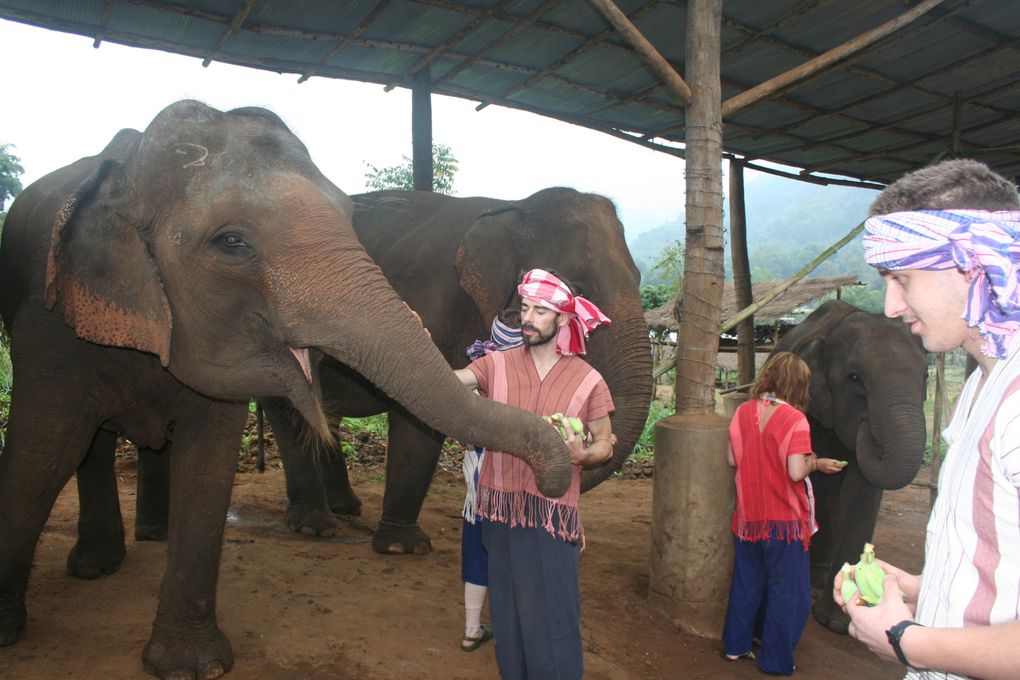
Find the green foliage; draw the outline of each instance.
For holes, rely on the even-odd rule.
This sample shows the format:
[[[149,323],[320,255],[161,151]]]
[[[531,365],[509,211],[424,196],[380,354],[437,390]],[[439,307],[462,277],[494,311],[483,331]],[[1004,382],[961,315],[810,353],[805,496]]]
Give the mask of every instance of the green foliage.
[[[242,435],[240,448],[238,454],[238,458],[243,458],[253,456],[255,447],[254,442],[256,438],[246,433]]]
[[[656,284],[652,285],[645,285],[640,288],[643,310],[646,311],[653,309],[669,301],[675,297],[675,289],[667,284]]]
[[[341,424],[351,435],[356,435],[362,432],[367,432],[373,436],[386,438],[388,430],[388,416],[384,413],[374,415],[362,418],[344,418]]]
[[[664,245],[650,269],[651,278],[660,285],[666,286],[671,292],[670,297],[676,297],[679,293],[681,281],[684,269],[684,243],[679,239],[675,239]]]
[[[413,176],[413,160],[405,155],[402,164],[380,168],[370,163],[364,162],[369,171],[365,173],[366,185],[372,190],[397,190],[410,191],[414,189]],[[433,160],[433,178],[434,192],[452,196],[454,179],[458,167],[458,160],[453,156],[451,148],[442,144],[434,143],[432,148]]]
[[[654,454],[655,432],[655,426],[658,421],[666,417],[674,415],[675,411],[675,405],[671,403],[664,403],[652,400],[646,423],[632,454],[641,457],[649,457]]]
[[[8,144],[0,144],[0,212],[4,211],[8,200],[13,198],[21,191],[22,187],[19,177],[24,171],[17,156],[10,152],[12,145]]]

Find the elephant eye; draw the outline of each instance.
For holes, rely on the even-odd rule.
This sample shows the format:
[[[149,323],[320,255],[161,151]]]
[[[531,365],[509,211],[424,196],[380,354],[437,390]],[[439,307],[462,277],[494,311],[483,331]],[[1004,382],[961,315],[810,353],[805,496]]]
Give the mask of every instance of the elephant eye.
[[[848,372],[847,378],[852,382],[859,384],[863,382],[860,376],[854,371],[852,370]]]
[[[233,232],[224,232],[215,237],[214,242],[218,248],[228,253],[237,254],[239,250],[248,251],[250,247],[240,234]]]

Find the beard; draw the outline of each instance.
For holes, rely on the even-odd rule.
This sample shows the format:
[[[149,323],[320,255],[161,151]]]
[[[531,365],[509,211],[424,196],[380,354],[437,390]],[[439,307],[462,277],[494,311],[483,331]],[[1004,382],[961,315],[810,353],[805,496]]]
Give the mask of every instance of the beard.
[[[535,336],[522,333],[522,341],[525,346],[531,347],[544,345],[554,340],[558,334],[559,328],[555,326],[547,333],[535,326],[529,324],[522,326],[522,331],[525,329],[535,332]]]

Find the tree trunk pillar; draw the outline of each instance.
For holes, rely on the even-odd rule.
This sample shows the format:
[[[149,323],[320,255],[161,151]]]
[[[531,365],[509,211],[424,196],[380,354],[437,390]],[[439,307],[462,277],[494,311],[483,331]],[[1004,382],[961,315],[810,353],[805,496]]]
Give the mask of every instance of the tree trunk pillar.
[[[720,33],[722,0],[688,0],[685,52],[686,78],[692,89],[693,101],[686,111],[686,233],[684,271],[678,317],[681,321],[677,342],[676,415],[658,422],[656,436],[649,600],[668,614],[683,631],[714,638],[720,637],[732,567],[732,541],[728,527],[733,507],[733,476],[726,459],[727,418],[715,415],[714,367],[718,347],[724,267],[724,243],[722,226]]]
[[[743,171],[744,164],[738,161],[729,161],[730,247],[736,308],[737,312],[753,304],[752,284],[747,245],[745,201]],[[752,383],[755,377],[755,330],[753,314],[737,325],[738,385]]]
[[[432,127],[430,67],[426,66],[414,73],[412,91],[412,173],[414,190],[433,192],[434,182]]]

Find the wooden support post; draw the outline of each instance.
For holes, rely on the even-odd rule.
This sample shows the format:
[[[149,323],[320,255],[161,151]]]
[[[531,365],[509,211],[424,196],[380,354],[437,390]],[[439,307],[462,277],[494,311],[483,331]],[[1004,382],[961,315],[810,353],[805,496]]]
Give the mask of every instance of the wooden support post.
[[[722,224],[722,189],[721,148],[722,126],[720,112],[721,87],[720,64],[721,0],[692,0],[688,5],[686,43],[687,76],[694,93],[693,103],[686,109],[686,233],[682,295],[679,304],[680,325],[677,344],[676,413],[681,414],[714,413],[713,369],[718,348],[724,269],[724,242]]]
[[[682,105],[690,105],[692,101],[692,90],[684,80],[650,42],[643,35],[624,13],[620,10],[612,0],[590,0],[595,7],[610,21],[616,29],[676,97]]]
[[[649,601],[671,618],[680,630],[717,639],[722,629],[731,575],[732,554],[729,524],[735,492],[733,473],[726,462],[728,419],[715,413],[714,366],[718,347],[723,281],[724,247],[722,225],[720,36],[722,0],[688,0],[685,58],[694,98],[686,113],[686,237],[681,318],[677,347],[676,415],[660,420],[656,426]]]
[[[730,160],[729,168],[730,245],[736,308],[743,309],[754,303],[747,246],[745,198],[744,190],[743,163],[736,160]],[[753,382],[755,375],[755,330],[753,314],[738,324],[737,361],[738,384]]]
[[[722,116],[726,118],[742,109],[822,70],[847,57],[860,51],[880,39],[896,31],[945,1],[943,0],[924,0],[909,10],[888,22],[816,57],[803,64],[737,95],[722,103]]]
[[[432,147],[431,80],[431,70],[429,66],[425,66],[414,74],[412,92],[412,169],[414,190],[432,192],[434,175]]]

